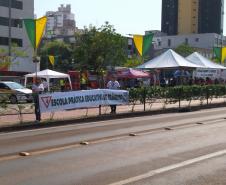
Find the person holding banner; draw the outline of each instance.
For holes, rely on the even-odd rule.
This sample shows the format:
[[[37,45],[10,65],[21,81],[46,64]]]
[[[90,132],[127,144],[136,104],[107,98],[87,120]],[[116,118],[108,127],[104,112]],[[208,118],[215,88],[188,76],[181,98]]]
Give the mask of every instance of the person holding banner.
[[[34,101],[35,109],[36,122],[40,122],[41,120],[41,116],[39,104],[39,94],[44,91],[44,89],[41,85],[40,87],[39,81],[36,77],[34,80],[33,78],[33,82],[32,89]]]
[[[107,88],[109,89],[116,90],[120,88],[120,85],[118,81],[117,81],[115,76],[112,76],[111,79],[107,84]],[[116,112],[116,105],[110,105],[111,109],[111,114],[115,114]]]

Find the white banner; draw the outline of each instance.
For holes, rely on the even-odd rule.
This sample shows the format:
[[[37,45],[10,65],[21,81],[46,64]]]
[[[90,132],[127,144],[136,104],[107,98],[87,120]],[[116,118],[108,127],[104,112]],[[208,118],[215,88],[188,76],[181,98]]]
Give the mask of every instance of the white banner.
[[[194,77],[202,78],[206,78],[208,77],[212,79],[213,80],[217,78],[221,78],[222,76],[222,70],[220,69],[200,69],[200,68],[194,71]]]
[[[48,112],[53,112],[70,109],[96,107],[100,105],[113,105],[128,104],[129,98],[129,93],[128,91],[120,90],[98,89],[94,90],[77,91],[67,92],[59,92],[44,94],[39,95],[39,101],[40,109],[41,113]]]

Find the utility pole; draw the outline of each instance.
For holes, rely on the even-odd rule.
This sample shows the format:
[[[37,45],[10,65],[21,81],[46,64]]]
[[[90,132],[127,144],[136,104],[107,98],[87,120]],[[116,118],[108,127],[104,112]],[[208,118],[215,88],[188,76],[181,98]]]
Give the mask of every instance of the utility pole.
[[[12,45],[11,47],[12,43],[12,0],[8,0],[9,12],[8,11],[9,21],[9,26],[8,24],[9,27],[8,32],[9,30],[8,37],[8,54],[10,58],[11,56],[11,49]]]
[[[221,60],[222,60],[222,53],[224,46],[224,40],[223,29],[221,29]],[[221,61],[221,63],[224,67],[225,65],[225,59],[222,61]]]
[[[224,27],[223,29],[223,23],[221,25],[221,59],[222,57],[222,51],[224,47],[224,35],[223,31]],[[222,21],[221,19],[222,23],[223,21],[224,17],[223,19],[224,15],[224,1],[222,0],[221,3],[221,9],[222,13],[221,17]],[[226,66],[225,63],[225,58],[223,62],[222,60],[223,66]]]

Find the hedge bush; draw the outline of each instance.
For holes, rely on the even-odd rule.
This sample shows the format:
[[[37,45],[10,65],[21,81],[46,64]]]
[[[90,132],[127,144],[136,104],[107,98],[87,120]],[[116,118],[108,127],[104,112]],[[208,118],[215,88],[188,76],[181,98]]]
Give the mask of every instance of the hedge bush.
[[[129,91],[129,99],[130,103],[134,105],[137,104],[152,101],[152,103],[154,99],[159,100],[159,99],[163,100],[166,104],[169,103],[173,102],[174,103],[182,101],[188,101],[190,106],[190,104],[191,100],[200,100],[201,105],[205,99],[206,101],[207,99],[207,104],[211,99],[216,98],[218,98],[226,96],[226,85],[206,85],[204,86],[195,85],[191,86],[186,86],[164,87],[148,87],[134,88],[128,89]]]

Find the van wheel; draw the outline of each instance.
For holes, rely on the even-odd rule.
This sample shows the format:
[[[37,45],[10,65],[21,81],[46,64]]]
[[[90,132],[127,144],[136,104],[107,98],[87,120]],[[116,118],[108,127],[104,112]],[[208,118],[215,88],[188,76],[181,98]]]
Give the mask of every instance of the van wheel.
[[[17,102],[17,97],[15,95],[11,95],[9,98],[9,99],[12,104],[16,104]]]

